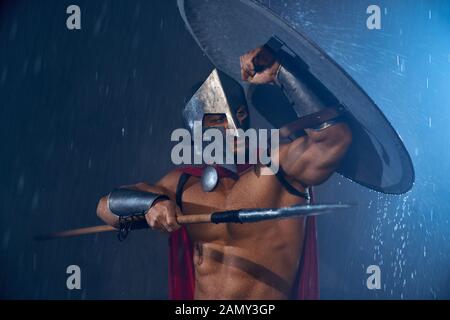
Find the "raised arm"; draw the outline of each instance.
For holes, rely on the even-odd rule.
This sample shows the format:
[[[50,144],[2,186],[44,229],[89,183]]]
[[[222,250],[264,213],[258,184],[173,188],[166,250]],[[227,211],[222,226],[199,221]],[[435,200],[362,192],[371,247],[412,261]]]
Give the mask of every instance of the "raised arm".
[[[320,184],[327,180],[338,167],[352,142],[352,133],[341,114],[343,110],[336,98],[311,74],[306,66],[302,65],[298,66],[297,61],[288,55],[283,55],[283,51],[275,52],[268,46],[264,46],[251,51],[241,58],[241,71],[243,80],[255,85],[268,84],[279,86],[284,93],[298,117],[298,119],[283,126],[280,131],[284,135],[291,138],[292,142],[281,146],[279,152],[279,159],[272,159],[280,164],[288,177],[300,183],[304,186],[312,186]],[[270,107],[279,112],[280,106],[274,105]]]

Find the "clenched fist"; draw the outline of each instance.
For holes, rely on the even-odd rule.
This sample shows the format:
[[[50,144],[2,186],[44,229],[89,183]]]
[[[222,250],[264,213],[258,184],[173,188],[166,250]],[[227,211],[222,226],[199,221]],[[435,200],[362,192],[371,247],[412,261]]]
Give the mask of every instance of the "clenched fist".
[[[254,84],[266,84],[274,82],[280,65],[270,48],[264,46],[253,50],[244,55],[240,57],[241,71],[241,75],[243,80]]]
[[[145,216],[147,222],[150,227],[155,230],[159,230],[165,232],[171,232],[175,231],[181,227],[177,222],[176,217],[182,215],[181,211],[174,201],[170,200],[163,200],[157,202],[153,207],[149,209]]]

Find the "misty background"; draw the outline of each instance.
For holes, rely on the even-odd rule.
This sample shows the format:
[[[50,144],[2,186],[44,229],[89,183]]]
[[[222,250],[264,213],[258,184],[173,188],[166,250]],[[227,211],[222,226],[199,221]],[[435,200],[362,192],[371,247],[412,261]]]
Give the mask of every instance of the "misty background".
[[[155,182],[173,167],[170,158],[170,133],[182,125],[181,110],[192,85],[205,79],[213,68],[186,30],[174,0],[167,1],[83,0],[5,0],[0,2],[0,299],[167,299],[167,236],[156,232],[138,231],[131,233],[125,242],[119,242],[114,234],[101,234],[39,243],[32,240],[35,234],[101,224],[95,213],[98,199],[117,186],[139,182]],[[320,285],[322,299],[450,299],[450,164],[449,131],[450,115],[450,2],[443,0],[386,1],[333,0],[263,0],[263,4],[281,15],[323,47],[367,92],[381,108],[403,139],[415,165],[416,183],[412,191],[402,196],[383,195],[366,189],[336,175],[317,190],[317,202],[358,202],[358,208],[348,213],[319,217]],[[382,9],[382,30],[367,30],[367,6],[377,3]],[[80,5],[82,29],[71,31],[66,28],[66,8],[72,4]],[[82,290],[68,290],[66,268],[70,265],[80,265]],[[368,290],[366,268],[373,264],[381,266],[381,290]]]

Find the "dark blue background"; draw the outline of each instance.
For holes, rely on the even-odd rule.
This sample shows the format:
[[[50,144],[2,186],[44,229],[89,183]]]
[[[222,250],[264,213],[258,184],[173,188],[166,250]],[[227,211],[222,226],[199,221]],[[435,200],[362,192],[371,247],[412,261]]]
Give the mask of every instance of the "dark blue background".
[[[169,136],[172,130],[182,126],[180,111],[189,88],[207,76],[212,67],[185,30],[174,1],[64,0],[9,0],[0,5],[0,211],[0,298],[162,299],[167,297],[167,237],[153,232],[134,232],[125,243],[119,243],[113,233],[41,243],[33,242],[32,235],[47,231],[99,224],[95,211],[97,200],[115,186],[143,181],[154,182],[171,168]],[[341,201],[360,203],[358,209],[346,214],[319,217],[320,268],[322,299],[439,299],[450,298],[449,149],[450,93],[450,2],[418,0],[410,1],[305,0],[299,1],[264,0],[263,3],[279,13],[317,42],[351,74],[377,103],[401,135],[414,160],[417,181],[412,191],[402,196],[389,196],[376,193],[336,176],[318,189],[318,201],[328,202]],[[82,13],[82,31],[68,31],[65,25],[66,7],[71,4],[80,5]],[[78,264],[82,271],[82,291],[69,291],[66,287],[66,266]],[[377,3],[382,9],[382,30],[369,31],[366,26],[366,8]],[[371,291],[366,288],[366,268],[373,264],[380,265],[382,273],[382,290]]]

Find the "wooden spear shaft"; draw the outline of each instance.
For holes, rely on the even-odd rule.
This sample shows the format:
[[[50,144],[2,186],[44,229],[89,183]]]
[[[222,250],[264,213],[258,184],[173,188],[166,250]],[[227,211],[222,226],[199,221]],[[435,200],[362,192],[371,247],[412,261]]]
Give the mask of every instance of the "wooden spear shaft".
[[[102,225],[100,226],[88,227],[63,231],[41,235],[33,237],[35,240],[39,241],[52,240],[50,239],[63,238],[74,237],[84,235],[116,231],[119,229],[108,225]],[[197,224],[207,223],[211,223],[211,214],[197,214],[199,215],[194,215],[178,216],[177,219],[178,224],[182,225]]]

